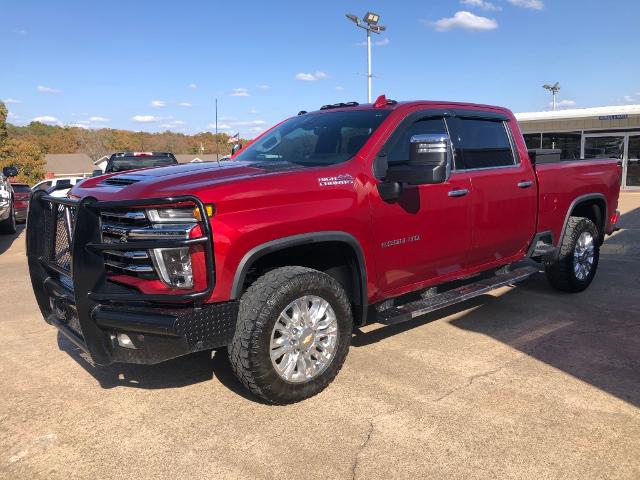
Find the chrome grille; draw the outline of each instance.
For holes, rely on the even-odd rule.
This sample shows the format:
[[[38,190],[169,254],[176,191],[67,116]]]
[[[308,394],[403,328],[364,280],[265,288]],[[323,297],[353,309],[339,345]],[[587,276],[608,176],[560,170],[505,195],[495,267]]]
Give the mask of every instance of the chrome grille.
[[[146,216],[145,212],[141,210],[127,211],[121,210],[101,211],[101,231],[103,243],[119,243],[133,240],[130,236],[130,232],[147,228],[151,225]],[[148,251],[144,250],[105,250],[103,253],[105,261],[105,268],[107,273],[132,275],[145,279],[156,279],[157,275]]]

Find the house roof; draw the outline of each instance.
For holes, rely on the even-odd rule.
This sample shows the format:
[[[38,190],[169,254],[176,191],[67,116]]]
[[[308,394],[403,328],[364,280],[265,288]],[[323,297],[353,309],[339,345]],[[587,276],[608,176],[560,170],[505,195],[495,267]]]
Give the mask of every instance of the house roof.
[[[81,153],[76,153],[74,154],[46,154],[45,157],[46,165],[45,169],[47,173],[58,175],[67,175],[71,176],[81,174],[89,174],[95,169],[94,164],[88,155]]]
[[[554,120],[559,120],[579,118],[586,118],[617,115],[640,115],[640,105],[625,105],[623,106],[612,106],[572,109],[568,109],[552,111],[515,113],[515,117],[519,121]]]

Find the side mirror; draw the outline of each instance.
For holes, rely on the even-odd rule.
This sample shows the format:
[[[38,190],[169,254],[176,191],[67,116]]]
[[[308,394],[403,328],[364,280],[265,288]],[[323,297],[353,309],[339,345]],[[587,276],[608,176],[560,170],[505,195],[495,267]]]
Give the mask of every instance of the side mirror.
[[[242,144],[238,143],[237,143],[233,145],[231,151],[231,155],[233,155],[241,149],[242,149]]]
[[[103,175],[103,171],[100,169],[96,169],[92,171],[92,173],[91,177],[95,177]]]
[[[394,182],[400,182],[412,185],[444,183],[450,174],[452,159],[451,141],[447,134],[421,134],[411,137],[409,149],[409,160],[406,164],[396,165],[390,165],[384,180]]]
[[[2,171],[3,175],[8,178],[9,177],[14,177],[18,175],[18,170],[16,167],[10,166],[8,167],[4,167]]]

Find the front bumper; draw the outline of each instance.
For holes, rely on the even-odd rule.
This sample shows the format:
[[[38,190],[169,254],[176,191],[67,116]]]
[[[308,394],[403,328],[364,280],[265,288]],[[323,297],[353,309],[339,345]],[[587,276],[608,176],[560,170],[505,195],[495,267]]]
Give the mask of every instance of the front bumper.
[[[44,192],[36,192],[31,199],[27,223],[27,253],[32,286],[41,311],[46,321],[55,326],[73,343],[88,353],[95,363],[104,365],[114,362],[141,363],[156,363],[193,352],[228,345],[234,334],[238,307],[237,302],[205,304],[213,289],[213,252],[209,222],[202,222],[203,236],[198,239],[126,242],[117,244],[103,244],[100,232],[100,210],[105,209],[189,202],[200,208],[203,218],[207,218],[203,205],[196,197],[183,197],[137,201],[115,202],[100,202],[90,198],[79,201],[49,196]],[[202,291],[179,294],[143,294],[132,288],[109,281],[105,271],[102,251],[110,249],[172,248],[199,243],[204,247],[207,272],[207,286]],[[131,341],[127,347],[120,345],[117,339],[119,334],[126,334]],[[60,251],[60,243],[68,239],[68,252]]]

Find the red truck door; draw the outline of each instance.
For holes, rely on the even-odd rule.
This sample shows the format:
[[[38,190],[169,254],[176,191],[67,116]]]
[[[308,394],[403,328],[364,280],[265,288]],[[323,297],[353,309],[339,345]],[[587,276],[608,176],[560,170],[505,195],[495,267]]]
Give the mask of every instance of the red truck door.
[[[388,202],[381,199],[375,188],[371,195],[371,206],[377,266],[380,273],[379,286],[382,291],[397,294],[417,288],[416,284],[420,284],[441,276],[455,273],[465,268],[465,260],[471,244],[471,186],[468,174],[453,171],[447,182],[440,184],[412,186],[405,186],[399,201]],[[408,161],[409,139],[415,134],[447,133],[443,117],[422,117],[418,115],[399,127],[378,154],[386,154],[388,163]]]
[[[507,121],[503,119],[469,118],[460,116],[447,120],[456,154],[456,158],[461,160],[470,179],[472,191],[472,247],[469,260],[471,267],[492,263],[499,263],[502,259],[512,257],[522,253],[535,233],[537,206],[537,187],[535,174],[528,162],[520,159]]]

